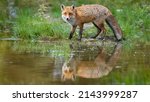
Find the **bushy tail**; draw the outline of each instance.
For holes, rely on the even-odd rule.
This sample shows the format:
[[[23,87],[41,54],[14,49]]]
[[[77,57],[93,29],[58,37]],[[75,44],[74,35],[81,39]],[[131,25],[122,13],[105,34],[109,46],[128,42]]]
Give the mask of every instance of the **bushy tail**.
[[[105,20],[106,22],[112,30],[115,36],[118,41],[122,40],[122,35],[123,37],[122,31],[117,22],[114,16],[112,15],[108,16]]]

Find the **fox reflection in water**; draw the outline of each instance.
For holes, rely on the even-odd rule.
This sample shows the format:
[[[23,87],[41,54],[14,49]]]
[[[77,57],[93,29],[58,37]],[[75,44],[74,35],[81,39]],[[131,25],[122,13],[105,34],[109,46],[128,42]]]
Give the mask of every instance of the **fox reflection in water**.
[[[84,61],[86,60],[79,60],[81,59],[74,54],[71,54],[71,56],[68,61],[65,62],[62,67],[62,75],[61,77],[62,81],[72,80],[73,81],[77,78],[75,77],[90,78],[100,78],[109,74],[115,66],[119,59],[119,58],[121,51],[122,44],[119,43],[115,45],[113,51],[112,49],[112,53],[110,57],[104,47],[103,48],[99,48],[99,52],[97,56],[96,56],[94,60]]]

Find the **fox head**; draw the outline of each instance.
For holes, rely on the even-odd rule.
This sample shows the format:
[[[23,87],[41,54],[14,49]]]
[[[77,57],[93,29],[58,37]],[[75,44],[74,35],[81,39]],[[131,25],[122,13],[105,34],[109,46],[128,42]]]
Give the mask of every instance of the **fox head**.
[[[64,6],[63,4],[61,5],[62,17],[64,21],[69,23],[73,25],[75,21],[75,6],[74,5],[70,6]]]
[[[70,80],[74,81],[75,79],[75,72],[71,67],[71,66],[66,63],[65,62],[62,68],[62,78],[61,76],[62,80],[63,81]]]

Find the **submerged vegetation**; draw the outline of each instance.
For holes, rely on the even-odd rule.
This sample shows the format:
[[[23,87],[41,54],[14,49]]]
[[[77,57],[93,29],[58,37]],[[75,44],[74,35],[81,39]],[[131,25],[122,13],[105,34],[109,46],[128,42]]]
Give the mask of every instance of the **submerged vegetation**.
[[[68,37],[69,27],[69,25],[63,22],[61,18],[60,4],[70,5],[74,4],[75,6],[79,6],[83,4],[91,4],[95,3],[103,5],[107,7],[111,10],[118,21],[123,31],[125,38],[132,41],[136,39],[144,40],[149,41],[150,39],[149,35],[148,35],[150,23],[150,12],[149,14],[150,9],[149,4],[150,4],[148,0],[130,0],[126,1],[114,0],[89,0],[85,1],[81,0],[76,1],[74,0],[39,0],[38,1],[34,0],[1,0],[0,3],[0,10],[2,13],[0,16],[0,37],[5,36],[4,32],[5,33],[7,33],[12,37],[24,39],[44,39],[63,38],[63,39]],[[12,20],[8,15],[8,10],[9,2],[14,2],[14,8],[16,12],[16,16]],[[83,37],[90,34],[95,32],[90,32],[90,30],[94,31],[94,27],[93,27],[89,29],[87,29],[84,33]],[[113,35],[111,30],[108,27],[107,34],[108,35]]]

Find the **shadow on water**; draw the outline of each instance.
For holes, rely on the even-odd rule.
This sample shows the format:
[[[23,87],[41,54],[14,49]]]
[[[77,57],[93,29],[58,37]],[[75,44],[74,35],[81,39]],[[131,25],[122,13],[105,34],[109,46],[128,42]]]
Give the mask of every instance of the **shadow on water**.
[[[76,42],[62,41],[40,42],[17,41],[0,41],[0,84],[51,84],[49,85],[58,84],[78,84],[76,85],[85,84],[143,84],[150,84],[150,76],[149,55],[148,50],[149,52],[149,47],[145,45],[145,48],[144,46],[140,44],[133,49],[127,50],[121,43],[96,41],[85,41],[81,43]],[[141,46],[144,47],[140,50]]]

